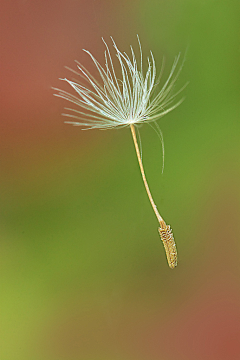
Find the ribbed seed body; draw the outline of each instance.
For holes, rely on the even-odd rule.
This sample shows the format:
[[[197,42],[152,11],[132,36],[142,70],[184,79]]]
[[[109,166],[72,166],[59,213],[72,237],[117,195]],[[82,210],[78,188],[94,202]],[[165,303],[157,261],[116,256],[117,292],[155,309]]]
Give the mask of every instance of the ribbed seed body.
[[[173,269],[177,266],[177,250],[172,231],[169,225],[163,224],[166,226],[162,227],[159,227],[158,230],[165,249],[167,260],[170,268]]]

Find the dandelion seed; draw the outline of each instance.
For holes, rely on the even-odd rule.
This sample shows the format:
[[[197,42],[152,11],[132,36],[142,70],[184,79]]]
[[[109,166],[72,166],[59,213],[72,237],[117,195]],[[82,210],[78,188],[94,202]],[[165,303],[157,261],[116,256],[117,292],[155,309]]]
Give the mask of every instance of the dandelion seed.
[[[138,124],[154,122],[177,107],[183,100],[175,102],[176,95],[178,95],[183,88],[173,94],[173,90],[179,74],[181,70],[181,65],[177,70],[180,54],[175,58],[170,74],[160,90],[156,93],[157,79],[156,66],[152,51],[147,59],[147,69],[145,73],[143,70],[143,60],[141,45],[139,38],[138,39],[140,54],[140,67],[132,47],[130,47],[131,51],[131,58],[125,53],[120,52],[113,39],[111,38],[121,70],[121,79],[118,78],[115,71],[110,51],[106,42],[102,39],[106,48],[105,53],[105,67],[102,66],[89,51],[84,50],[91,58],[98,72],[101,82],[97,81],[86,68],[77,62],[78,71],[70,70],[85,80],[86,86],[83,81],[73,81],[66,79],[60,79],[65,81],[75,90],[76,94],[74,95],[62,90],[54,88],[58,92],[54,95],[64,99],[82,108],[82,111],[74,109],[66,108],[70,113],[62,114],[78,121],[64,121],[67,123],[82,127],[85,129],[102,129],[100,130],[129,126],[131,131],[142,176],[146,191],[153,209],[160,225],[159,232],[164,245],[169,266],[173,269],[177,264],[177,255],[176,246],[170,226],[167,225],[159,213],[155,204],[148,185],[137,140],[135,128]],[[161,130],[157,127],[158,132],[164,149]]]
[[[166,254],[168,263],[170,268],[172,269],[176,267],[177,265],[177,251],[176,246],[173,235],[172,231],[169,225],[166,225],[165,222],[161,222],[160,224],[161,226],[158,230],[165,249]]]

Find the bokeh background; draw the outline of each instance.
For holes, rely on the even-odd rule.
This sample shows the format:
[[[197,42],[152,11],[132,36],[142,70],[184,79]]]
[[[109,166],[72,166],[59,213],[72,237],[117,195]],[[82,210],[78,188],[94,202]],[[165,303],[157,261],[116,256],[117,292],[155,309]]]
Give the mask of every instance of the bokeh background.
[[[86,0],[2,0],[0,17],[1,63],[0,101],[1,105],[0,138],[0,358],[4,360],[213,360],[240,360],[240,181],[240,130],[239,107],[240,53],[239,34],[240,12],[239,0],[150,0],[146,1]],[[179,252],[179,266],[174,270],[169,270],[157,229],[158,225],[144,189],[129,129],[102,131],[86,131],[64,124],[61,114],[66,103],[54,97],[52,87],[68,88],[57,79],[72,76],[64,66],[75,67],[75,58],[91,70],[93,66],[83,48],[90,50],[100,62],[104,62],[102,36],[109,43],[112,35],[121,51],[129,52],[130,43],[137,49],[136,33],[140,36],[145,57],[153,50],[159,71],[163,55],[165,59],[164,75],[168,74],[175,56],[181,51],[186,60],[178,82],[179,88],[189,81],[189,85],[184,91],[185,100],[182,105],[159,121],[165,140],[165,171],[161,174],[162,159],[160,142],[153,130],[147,125],[140,128],[143,147],[143,158],[148,179],[154,198],[164,218],[173,228]]]

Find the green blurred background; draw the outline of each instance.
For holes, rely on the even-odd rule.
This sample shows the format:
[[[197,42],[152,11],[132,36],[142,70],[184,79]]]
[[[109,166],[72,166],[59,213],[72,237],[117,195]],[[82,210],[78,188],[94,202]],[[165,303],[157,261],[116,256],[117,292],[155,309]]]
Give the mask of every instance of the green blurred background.
[[[240,225],[240,167],[239,163],[240,143],[239,101],[240,59],[239,31],[240,17],[240,1],[200,0],[151,0],[145,1],[75,0],[47,1],[1,1],[1,43],[0,200],[0,359],[5,360],[228,360],[240,360]],[[72,75],[63,66],[74,67],[74,59],[78,60],[91,70],[93,66],[81,48],[89,49],[100,62],[104,62],[102,36],[109,42],[112,35],[120,50],[128,52],[130,43],[137,49],[136,33],[140,36],[145,58],[152,49],[159,71],[163,55],[165,59],[164,75],[168,74],[174,58],[180,51],[187,57],[178,82],[179,87],[190,81],[184,92],[185,100],[182,105],[159,121],[165,140],[165,171],[161,174],[161,147],[158,137],[148,125],[140,128],[143,147],[143,158],[148,179],[154,198],[163,217],[173,228],[179,252],[179,266],[174,270],[169,270],[157,229],[158,225],[144,189],[129,129],[102,131],[82,131],[64,123],[61,114],[66,103],[52,96],[51,86],[63,87],[58,78]]]

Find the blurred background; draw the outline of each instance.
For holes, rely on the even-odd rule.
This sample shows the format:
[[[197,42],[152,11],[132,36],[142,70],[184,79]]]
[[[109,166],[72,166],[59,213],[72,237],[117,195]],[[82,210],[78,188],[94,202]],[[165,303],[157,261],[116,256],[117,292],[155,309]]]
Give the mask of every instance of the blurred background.
[[[240,50],[239,39],[240,6],[238,0],[147,0],[120,1],[112,0],[18,0],[2,0],[0,20],[1,71],[0,98],[1,105],[0,138],[0,358],[4,360],[198,360],[240,360],[240,181],[240,133],[239,110]],[[64,66],[75,68],[75,59],[92,71],[96,71],[87,54],[82,49],[88,49],[103,65],[104,49],[101,36],[111,45],[110,36],[114,38],[120,50],[130,53],[130,45],[138,49],[136,34],[140,35],[145,59],[152,49],[159,72],[164,55],[165,63],[163,78],[169,73],[175,56],[180,52],[186,60],[177,85],[179,89],[189,80],[189,85],[184,91],[185,101],[180,107],[158,121],[165,139],[165,171],[161,174],[162,158],[161,145],[156,133],[147,125],[140,128],[146,174],[156,203],[163,217],[173,229],[179,252],[179,263],[176,269],[169,270],[157,229],[158,225],[144,189],[129,129],[102,131],[85,131],[64,123],[63,108],[69,104],[53,95],[52,86],[71,90],[58,79],[73,76]]]

